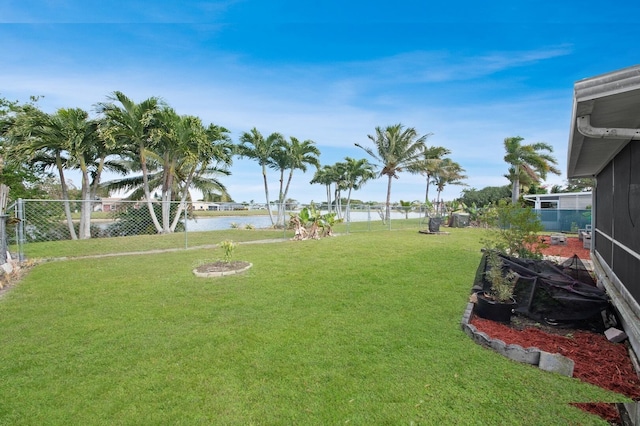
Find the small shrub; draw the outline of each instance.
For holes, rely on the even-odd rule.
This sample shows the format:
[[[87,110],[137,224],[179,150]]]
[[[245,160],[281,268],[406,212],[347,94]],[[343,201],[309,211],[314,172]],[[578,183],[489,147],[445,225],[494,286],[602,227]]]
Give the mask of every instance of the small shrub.
[[[233,241],[229,240],[223,240],[219,245],[223,250],[223,260],[228,263],[231,259],[234,250],[236,246],[236,245]]]
[[[238,223],[234,222],[233,222],[229,224],[232,229],[238,229],[240,225]]]
[[[515,285],[518,279],[518,277],[516,273],[510,270],[505,275],[503,271],[503,263],[500,257],[495,251],[490,251],[488,254],[488,264],[489,268],[486,273],[486,278],[491,284],[491,291],[490,296],[496,301],[502,303],[510,301],[513,296]]]
[[[251,230],[255,229],[254,225],[250,224],[246,224],[245,227],[246,230]]]
[[[489,234],[482,242],[487,249],[496,250],[507,255],[525,258],[542,259],[542,254],[541,250],[546,247],[540,240],[539,234],[544,228],[538,216],[531,207],[525,207],[502,200],[497,205],[486,210],[482,218],[489,229]]]

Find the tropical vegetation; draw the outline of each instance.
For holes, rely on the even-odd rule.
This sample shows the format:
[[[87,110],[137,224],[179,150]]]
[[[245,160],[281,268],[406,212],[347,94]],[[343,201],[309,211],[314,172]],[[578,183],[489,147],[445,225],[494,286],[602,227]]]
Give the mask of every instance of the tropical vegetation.
[[[512,182],[512,203],[516,203],[520,197],[521,191],[521,183],[524,182],[528,186],[545,179],[548,173],[553,173],[559,175],[560,171],[555,167],[557,160],[550,154],[554,151],[552,146],[543,142],[538,142],[530,144],[522,144],[523,138],[518,136],[516,137],[509,137],[504,139],[504,145],[506,153],[504,159],[510,166],[509,173],[505,176]]]
[[[412,173],[416,173],[417,171],[414,165],[421,160],[426,147],[425,143],[430,134],[420,136],[413,127],[405,128],[401,123],[385,127],[387,128],[376,127],[374,135],[368,135],[369,140],[373,143],[373,148],[356,143],[355,145],[362,149],[373,158],[380,163],[379,167],[381,170],[378,176],[386,176],[388,180],[386,200],[385,204],[386,208],[384,219],[385,223],[390,220],[391,192],[391,184],[393,179],[398,179],[399,173],[405,170]]]

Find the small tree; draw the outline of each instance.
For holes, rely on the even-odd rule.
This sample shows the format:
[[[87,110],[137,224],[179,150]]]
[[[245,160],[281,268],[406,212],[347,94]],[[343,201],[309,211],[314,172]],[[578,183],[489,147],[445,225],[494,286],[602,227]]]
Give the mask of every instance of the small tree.
[[[544,228],[538,216],[531,207],[524,207],[501,200],[496,207],[488,208],[482,217],[489,229],[489,235],[482,242],[488,250],[496,250],[507,255],[520,257],[538,259],[542,258],[541,250],[545,247],[540,241],[539,234]]]

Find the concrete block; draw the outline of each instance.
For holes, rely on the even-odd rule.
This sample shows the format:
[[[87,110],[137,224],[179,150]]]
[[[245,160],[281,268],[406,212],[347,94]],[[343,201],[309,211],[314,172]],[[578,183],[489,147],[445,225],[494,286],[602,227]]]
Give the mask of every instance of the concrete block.
[[[571,377],[573,376],[574,365],[574,361],[568,358],[556,353],[554,354],[543,351],[540,351],[540,357],[539,361],[538,366],[541,370],[552,372],[566,376]]]
[[[607,338],[610,342],[617,343],[624,341],[628,337],[624,331],[618,329],[616,328],[612,327],[607,329],[604,333]]]
[[[463,331],[472,339],[474,339],[474,334],[477,333],[477,328],[471,324],[464,324],[462,327]]]
[[[565,235],[561,234],[554,234],[550,236],[550,239],[551,245],[565,245],[567,244],[566,237]]]
[[[478,344],[485,346],[490,347],[491,338],[485,333],[483,332],[475,332],[473,336],[473,340]]]
[[[524,348],[519,345],[510,344],[506,346],[504,355],[510,359],[518,362],[525,363],[536,366],[539,364],[541,350],[535,347]]]
[[[506,347],[506,343],[503,341],[499,339],[492,339],[490,343],[490,347],[497,352],[503,355],[505,351]]]

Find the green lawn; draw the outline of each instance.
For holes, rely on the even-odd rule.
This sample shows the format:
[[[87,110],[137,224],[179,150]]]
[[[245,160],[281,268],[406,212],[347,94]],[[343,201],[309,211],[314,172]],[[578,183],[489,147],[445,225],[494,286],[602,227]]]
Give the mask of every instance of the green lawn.
[[[477,345],[462,332],[459,325],[480,255],[481,230],[453,229],[450,235],[422,235],[413,230],[363,232],[315,241],[239,245],[232,258],[253,262],[253,268],[243,275],[212,279],[196,278],[190,271],[197,263],[223,256],[219,251],[205,249],[141,255],[50,262],[36,266],[21,283],[0,299],[0,424],[317,424],[532,424],[607,424],[568,405],[572,401],[621,400],[620,396],[583,383],[510,361]]]

